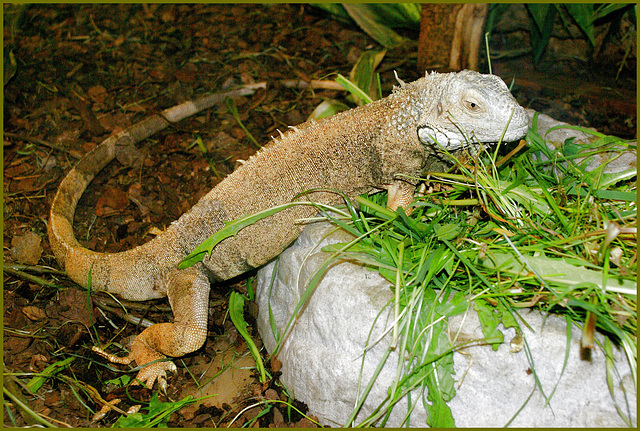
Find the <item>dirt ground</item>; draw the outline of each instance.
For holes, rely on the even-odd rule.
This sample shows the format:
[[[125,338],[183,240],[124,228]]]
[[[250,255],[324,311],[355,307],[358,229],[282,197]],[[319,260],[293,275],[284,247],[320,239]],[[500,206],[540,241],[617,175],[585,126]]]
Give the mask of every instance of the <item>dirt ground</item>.
[[[41,4],[22,9],[5,4],[4,51],[16,57],[15,74],[4,87],[3,193],[4,227],[3,348],[5,388],[42,417],[59,426],[88,427],[109,426],[121,415],[113,410],[97,422],[91,419],[104,400],[122,399],[120,409],[151,400],[152,390],[120,386],[112,381],[125,374],[126,367],[110,365],[89,351],[91,346],[113,342],[125,344],[124,339],[140,332],[136,324],[124,322],[122,309],[104,294],[91,298],[60,272],[45,235],[49,206],[60,180],[80,157],[110,135],[156,112],[205,93],[218,91],[240,84],[267,82],[267,89],[235,100],[243,124],[261,145],[287,126],[302,123],[323,99],[343,99],[344,91],[304,88],[297,83],[313,80],[331,80],[336,72],[346,76],[360,53],[378,45],[360,29],[337,23],[305,5],[79,5]],[[144,243],[178,217],[258,148],[223,105],[190,118],[140,144],[145,160],[139,169],[112,163],[91,184],[79,202],[75,220],[76,236],[83,245],[100,252],[119,252]],[[306,406],[290,397],[278,380],[278,367],[262,352],[273,379],[259,383],[247,347],[228,317],[226,300],[231,289],[247,293],[245,278],[212,287],[208,340],[203,348],[176,361],[179,371],[170,377],[168,394],[158,394],[161,401],[178,401],[189,395],[210,397],[172,413],[167,425],[183,427],[241,426],[315,426],[304,415]],[[576,69],[574,63],[559,63],[554,71],[533,70],[527,58],[496,63],[493,68],[507,80],[517,77],[514,93],[521,103],[561,119],[631,139],[636,135],[635,98],[635,56],[632,69],[625,69],[620,79],[614,80],[617,63],[608,68]],[[379,68],[384,95],[395,83],[394,69],[405,82],[417,79],[415,45],[389,51]],[[125,303],[127,312],[157,322],[172,320],[167,301]],[[71,362],[31,394],[26,385],[33,374],[69,357]],[[33,420],[5,397],[4,426],[33,424]],[[246,317],[251,325],[257,310],[249,305]],[[287,401],[294,409],[283,403],[259,403],[262,399]],[[256,331],[252,329],[256,344],[262,346]],[[404,33],[416,41],[418,33]]]

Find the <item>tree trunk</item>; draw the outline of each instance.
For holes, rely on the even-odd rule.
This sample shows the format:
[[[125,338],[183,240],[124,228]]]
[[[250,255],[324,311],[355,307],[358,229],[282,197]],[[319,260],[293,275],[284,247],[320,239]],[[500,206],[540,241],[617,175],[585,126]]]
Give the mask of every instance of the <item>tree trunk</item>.
[[[483,39],[483,30],[488,8],[488,4],[423,4],[422,9],[418,53],[418,66],[420,70],[457,71],[463,69],[477,70],[479,50]]]

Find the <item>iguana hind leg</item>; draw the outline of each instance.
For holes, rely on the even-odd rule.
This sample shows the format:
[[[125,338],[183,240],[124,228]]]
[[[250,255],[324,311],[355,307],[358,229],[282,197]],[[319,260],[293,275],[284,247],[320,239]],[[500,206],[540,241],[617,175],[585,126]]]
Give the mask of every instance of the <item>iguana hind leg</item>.
[[[174,314],[174,323],[158,323],[146,329],[135,338],[128,356],[122,358],[105,352],[95,346],[93,350],[111,362],[123,364],[128,364],[134,361],[145,368],[140,370],[133,384],[143,383],[150,389],[157,380],[163,390],[166,390],[166,371],[176,372],[176,365],[170,361],[160,361],[144,366],[150,362],[168,357],[179,357],[194,351],[201,347],[205,342],[207,334],[208,304],[210,285],[208,280],[200,268],[202,264],[183,270],[173,270],[167,275],[165,280],[168,298]]]

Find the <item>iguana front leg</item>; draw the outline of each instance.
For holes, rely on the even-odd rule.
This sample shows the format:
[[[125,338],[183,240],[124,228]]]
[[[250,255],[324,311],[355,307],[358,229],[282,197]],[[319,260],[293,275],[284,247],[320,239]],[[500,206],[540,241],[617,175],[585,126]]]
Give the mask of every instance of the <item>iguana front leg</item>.
[[[164,359],[168,357],[179,357],[194,351],[201,347],[205,342],[207,334],[208,304],[210,285],[209,281],[202,271],[202,266],[200,264],[184,270],[173,269],[160,284],[165,284],[169,301],[174,314],[174,323],[158,323],[146,329],[135,338],[132,344],[131,351],[127,357],[120,357],[104,352],[101,348],[93,347],[94,351],[113,363],[128,364],[134,361],[139,365],[144,367],[138,374],[133,384],[143,383],[151,389],[156,379],[163,390],[166,390],[166,371],[176,372],[176,365],[170,361],[161,361],[145,366],[144,365],[158,359]]]
[[[406,208],[413,200],[416,186],[408,182],[401,180],[394,180],[393,184],[386,185],[386,189],[388,193],[387,205],[390,209],[395,211],[399,207]],[[411,210],[407,210],[406,213],[409,214]]]

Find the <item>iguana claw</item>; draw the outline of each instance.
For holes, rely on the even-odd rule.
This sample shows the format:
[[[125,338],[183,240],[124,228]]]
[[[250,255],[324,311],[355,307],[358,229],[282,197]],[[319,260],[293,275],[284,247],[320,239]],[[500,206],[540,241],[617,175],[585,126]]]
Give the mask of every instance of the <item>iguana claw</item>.
[[[167,379],[166,371],[177,372],[177,366],[171,361],[165,361],[161,362],[156,362],[143,368],[137,375],[135,380],[130,384],[135,385],[142,384],[148,388],[151,389],[156,381],[163,392],[166,393],[167,387],[166,377]]]

